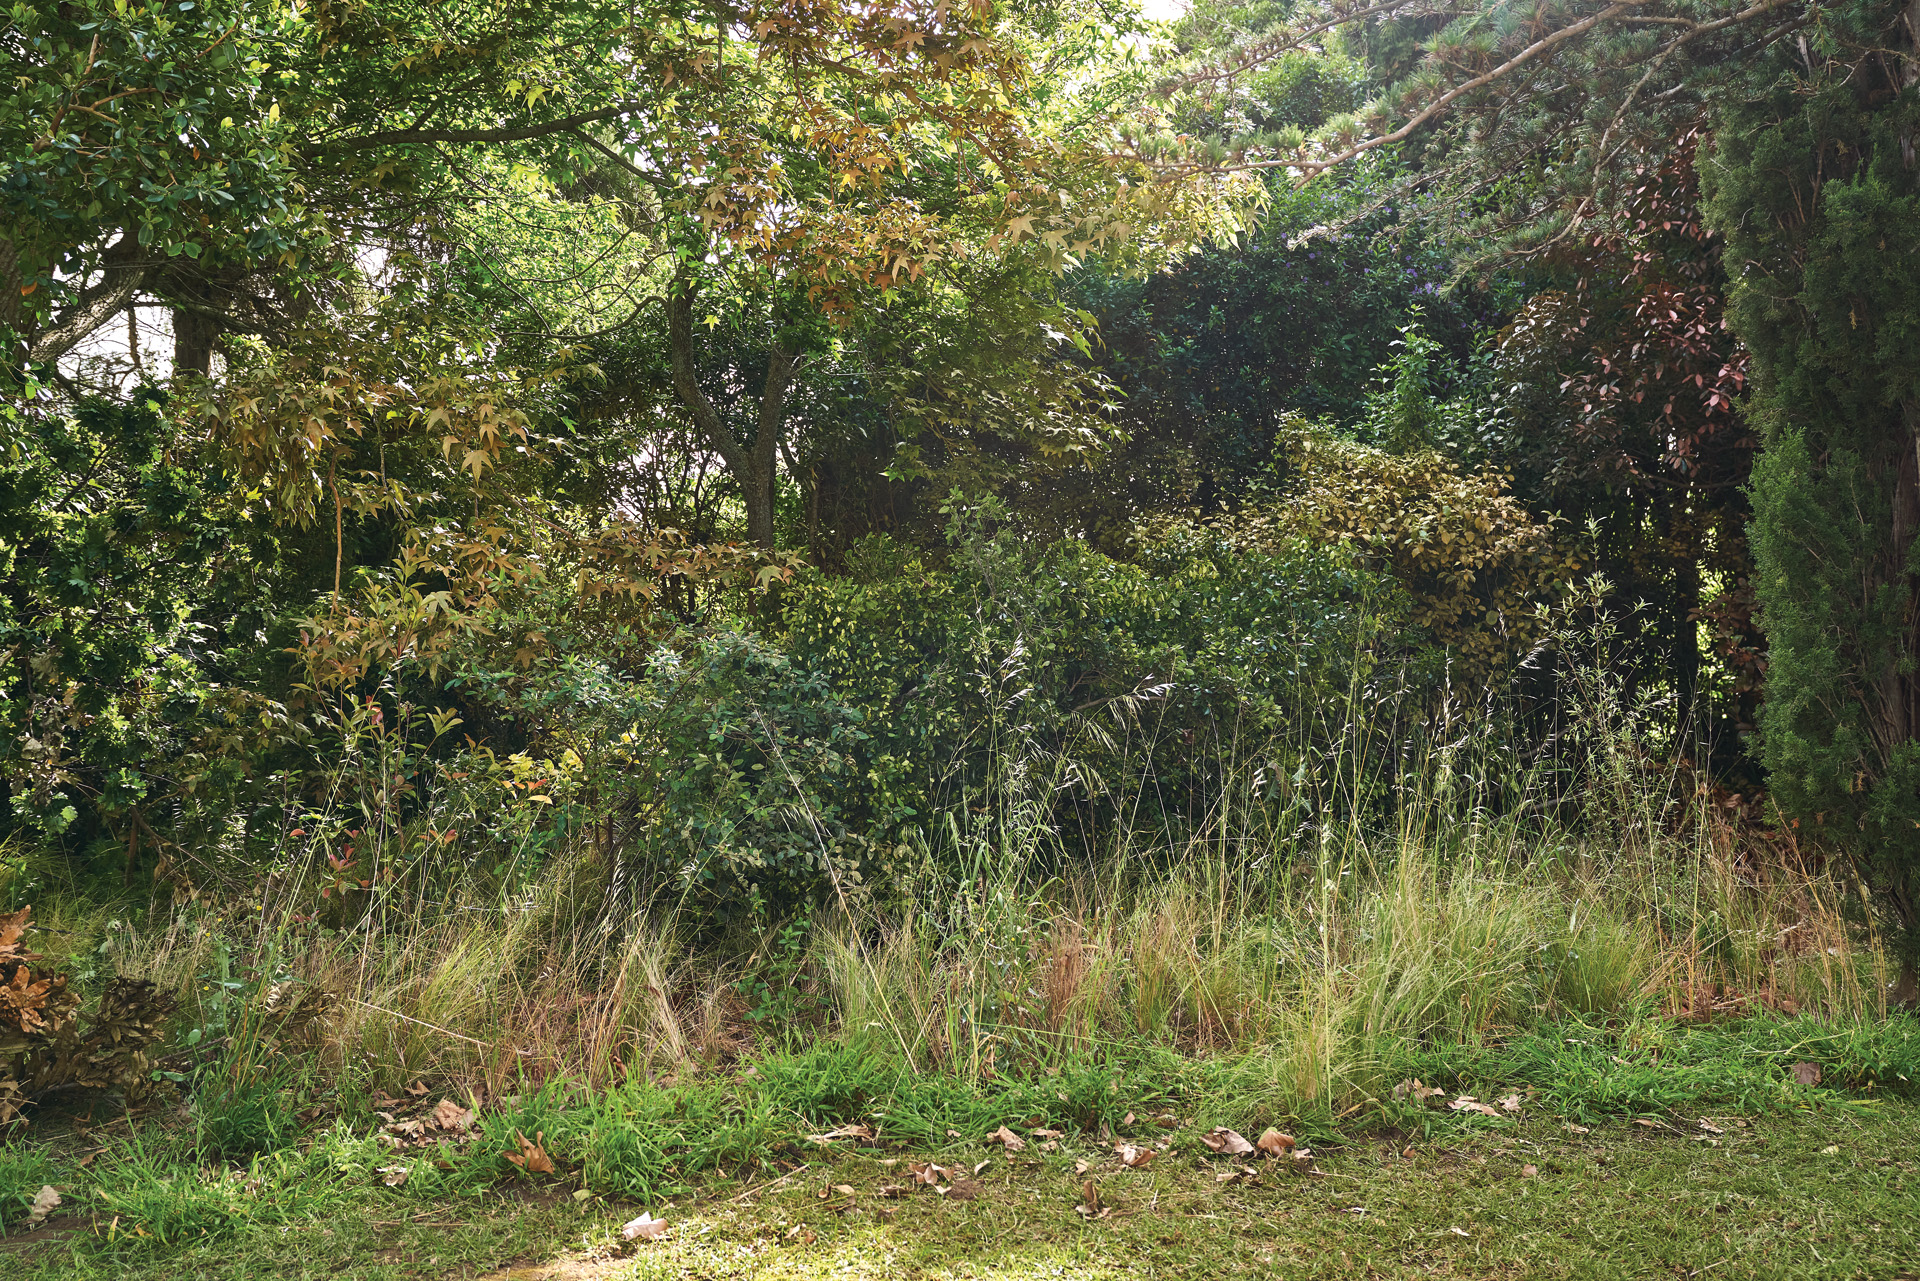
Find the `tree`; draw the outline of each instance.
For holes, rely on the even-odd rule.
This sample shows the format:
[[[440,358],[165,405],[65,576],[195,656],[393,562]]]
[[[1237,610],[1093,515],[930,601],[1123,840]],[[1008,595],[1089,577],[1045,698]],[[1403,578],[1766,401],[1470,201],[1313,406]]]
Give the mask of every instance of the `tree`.
[[[1702,714],[1722,709],[1740,733],[1753,731],[1764,645],[1755,632],[1745,490],[1757,441],[1739,410],[1750,360],[1725,319],[1726,278],[1719,237],[1703,223],[1696,173],[1701,136],[1692,131],[1672,150],[1641,165],[1621,217],[1535,261],[1543,283],[1502,332],[1494,372],[1503,420],[1499,455],[1520,473],[1531,498],[1575,526],[1593,528],[1597,568],[1612,586],[1609,609],[1634,616],[1635,626],[1621,628],[1612,663],[1625,685],[1670,684],[1681,731],[1710,737]],[[1726,702],[1717,710],[1695,703],[1702,665],[1701,621],[1708,621]]]
[[[137,300],[156,298],[174,305],[184,365],[202,365],[209,303],[203,281],[240,267],[293,256],[311,230],[285,149],[291,132],[269,68],[292,35],[288,11],[280,6],[220,0],[190,5],[20,2],[0,17],[0,47],[7,49],[8,85],[0,94],[0,160],[8,174],[0,193],[0,328],[9,366],[53,364]]]
[[[1752,414],[1765,443],[1752,485],[1757,595],[1770,646],[1767,701],[1762,711],[1763,751],[1774,796],[1799,823],[1852,855],[1901,935],[1904,999],[1920,998],[1920,582],[1920,363],[1912,358],[1920,333],[1920,5],[1863,5],[1831,14],[1818,30],[1820,59],[1793,47],[1774,51],[1748,100],[1727,107],[1703,178],[1711,218],[1727,239],[1733,324],[1753,354]]]

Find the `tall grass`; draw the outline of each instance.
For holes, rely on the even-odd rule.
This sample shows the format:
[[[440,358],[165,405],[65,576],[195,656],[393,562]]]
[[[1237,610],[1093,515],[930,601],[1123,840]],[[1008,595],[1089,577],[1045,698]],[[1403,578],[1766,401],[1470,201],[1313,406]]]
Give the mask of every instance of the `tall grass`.
[[[605,916],[604,840],[564,845],[528,890],[422,900],[338,933],[287,915],[233,919],[192,907],[139,934],[99,912],[44,911],[74,950],[175,991],[187,1024],[209,1030],[242,1060],[278,1054],[388,1090],[419,1077],[447,1078],[498,1097],[566,1078],[605,1088],[700,1071],[772,1042],[843,1044],[897,1060],[905,1069],[981,1081],[1156,1048],[1233,1061],[1234,1088],[1278,1116],[1338,1116],[1384,1097],[1410,1064],[1439,1046],[1494,1047],[1549,1019],[1708,1018],[1767,1009],[1859,1019],[1884,1016],[1891,970],[1852,886],[1757,843],[1683,767],[1647,728],[1660,718],[1593,681],[1577,687],[1562,758],[1515,762],[1469,717],[1428,725],[1422,752],[1382,753],[1356,696],[1318,779],[1270,780],[1279,751],[1218,748],[1218,802],[1187,831],[1146,830],[1125,821],[1140,805],[1115,796],[1103,846],[1076,845],[1052,825],[1049,799],[1071,764],[1007,732],[988,780],[928,828],[945,836],[911,886],[860,895],[837,884],[803,934],[737,923],[720,933],[665,906],[613,921]]]

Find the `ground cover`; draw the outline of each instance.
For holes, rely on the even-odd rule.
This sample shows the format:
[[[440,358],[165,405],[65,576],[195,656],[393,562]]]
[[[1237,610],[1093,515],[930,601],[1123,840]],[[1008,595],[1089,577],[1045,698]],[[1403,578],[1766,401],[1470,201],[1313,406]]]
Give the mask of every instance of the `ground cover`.
[[[1761,1015],[1697,1026],[1672,1021],[1547,1023],[1496,1045],[1428,1051],[1422,1071],[1364,1111],[1294,1135],[1310,1159],[1241,1152],[1213,1129],[1224,1121],[1262,1136],[1258,1058],[1095,1060],[984,1082],[910,1070],[877,1045],[818,1046],[673,1080],[599,1091],[551,1085],[522,1096],[454,1096],[423,1081],[391,1098],[287,1086],[278,1097],[303,1133],[241,1153],[270,1103],[228,1100],[218,1123],[208,1100],[103,1121],[49,1110],[0,1151],[0,1272],[29,1281],[91,1277],[601,1278],[702,1277],[1532,1276],[1905,1277],[1920,1252],[1920,1115],[1909,1089],[1920,1025],[1905,1016],[1855,1026]],[[620,1228],[643,1213],[666,1222],[664,1235],[628,1242]],[[62,1199],[35,1223],[30,1206],[50,1186]]]
[[[1647,1126],[1624,1120],[1580,1130],[1549,1116],[1418,1137],[1386,1133],[1317,1152],[1314,1175],[1284,1176],[1269,1162],[1217,1156],[1179,1136],[1143,1169],[1127,1169],[1106,1143],[1069,1140],[1050,1152],[958,1144],[939,1154],[834,1144],[744,1180],[724,1179],[644,1207],[670,1225],[660,1239],[624,1242],[619,1228],[643,1208],[625,1199],[575,1198],[565,1178],[424,1197],[371,1182],[345,1189],[281,1190],[288,1202],[224,1238],[160,1247],[138,1236],[109,1240],[73,1216],[5,1246],[5,1272],[24,1281],[100,1276],[135,1278],[512,1278],[516,1281],[652,1278],[937,1278],[1302,1276],[1615,1277],[1631,1276],[1907,1277],[1920,1253],[1920,1112],[1907,1104],[1826,1104],[1763,1117],[1676,1117]],[[929,1156],[962,1173],[947,1195],[913,1182],[908,1166]]]

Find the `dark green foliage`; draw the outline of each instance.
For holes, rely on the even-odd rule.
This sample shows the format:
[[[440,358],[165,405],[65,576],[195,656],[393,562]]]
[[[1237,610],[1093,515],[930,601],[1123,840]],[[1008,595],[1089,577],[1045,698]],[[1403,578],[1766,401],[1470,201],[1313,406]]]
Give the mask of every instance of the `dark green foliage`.
[[[1169,270],[1141,280],[1111,278],[1089,270],[1068,282],[1071,294],[1100,319],[1097,362],[1123,392],[1119,416],[1129,435],[1089,481],[1060,480],[1057,501],[1110,552],[1123,550],[1128,519],[1141,512],[1234,504],[1272,454],[1280,422],[1289,411],[1346,423],[1364,418],[1376,373],[1412,312],[1424,307],[1423,335],[1433,343],[1433,372],[1469,353],[1482,302],[1463,293],[1442,293],[1452,267],[1441,246],[1395,224],[1395,205],[1345,226],[1373,200],[1388,200],[1387,175],[1368,174],[1341,190],[1275,193],[1275,207],[1245,244],[1211,246]],[[1075,504],[1070,488],[1093,488]],[[1338,229],[1306,236],[1323,223]]]
[[[635,725],[616,751],[630,771],[618,802],[639,809],[649,820],[622,873],[633,880],[631,893],[678,892],[727,915],[769,902],[783,912],[800,902],[858,893],[861,883],[886,865],[892,852],[887,838],[907,811],[869,781],[854,756],[866,736],[862,716],[823,677],[757,638],[722,631],[659,653],[645,681],[636,686]]]
[[[264,539],[229,503],[223,477],[165,420],[158,400],[141,397],[128,404],[86,401],[70,416],[14,407],[0,423],[7,435],[0,471],[0,771],[9,802],[0,830],[56,839],[76,851],[99,839],[120,843],[129,857],[158,843],[168,821],[152,811],[163,802],[183,802],[189,815],[234,792],[292,730],[279,706],[264,695],[276,685],[273,659],[258,643],[272,612],[272,584],[256,557]]]
[[[1803,83],[1784,53],[1774,64],[1778,86],[1729,111],[1702,181],[1735,272],[1729,314],[1754,357],[1753,414],[1765,444],[1752,483],[1756,591],[1771,651],[1761,745],[1775,798],[1808,835],[1819,835],[1854,856],[1904,939],[1909,966],[1920,954],[1920,657],[1920,605],[1913,588],[1920,561],[1920,309],[1920,172],[1913,167],[1913,140],[1920,127],[1920,91],[1877,66],[1827,68]],[[1893,15],[1888,6],[1851,15],[1858,21]]]
[[[864,718],[858,769],[907,814],[934,815],[961,801],[1003,827],[1010,822],[1055,828],[1090,853],[1123,821],[1171,835],[1192,830],[1238,765],[1265,802],[1292,804],[1285,782],[1337,730],[1324,719],[1402,652],[1393,630],[1407,608],[1402,593],[1382,575],[1353,567],[1335,551],[1283,539],[1267,550],[1245,551],[1204,530],[1180,529],[1143,544],[1133,562],[1118,561],[1074,542],[1031,546],[990,514],[955,507],[954,552],[943,570],[886,543],[869,544],[842,578],[809,577],[787,598],[785,642],[794,662],[822,672]],[[928,831],[936,845],[949,833]]]

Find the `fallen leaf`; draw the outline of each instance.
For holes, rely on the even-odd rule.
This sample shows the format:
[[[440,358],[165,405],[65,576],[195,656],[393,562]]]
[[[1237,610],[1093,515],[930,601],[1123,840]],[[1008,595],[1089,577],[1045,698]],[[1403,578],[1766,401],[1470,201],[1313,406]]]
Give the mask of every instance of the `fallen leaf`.
[[[1563,1128],[1568,1131],[1575,1134],[1586,1134],[1590,1133],[1590,1128],[1585,1126],[1572,1123],[1564,1123]]]
[[[466,1130],[472,1126],[474,1119],[472,1111],[452,1100],[443,1098],[436,1106],[431,1114],[430,1119],[434,1125],[443,1130],[458,1132]]]
[[[1129,1144],[1120,1144],[1115,1149],[1123,1166],[1130,1168],[1143,1168],[1151,1162],[1155,1155],[1154,1149],[1141,1147]]]
[[[1801,1061],[1793,1064],[1789,1070],[1794,1082],[1804,1086],[1813,1086],[1818,1085],[1822,1078],[1822,1071],[1819,1066],[1810,1062]]]
[[[1077,1159],[1075,1162],[1074,1171],[1076,1175],[1085,1174],[1090,1167],[1090,1162],[1084,1159]]]
[[[1462,1237],[1469,1237],[1470,1233],[1467,1230],[1457,1226],[1450,1226],[1447,1230],[1448,1233]]]
[[[1034,1137],[1044,1139],[1058,1139],[1064,1137],[1063,1131],[1043,1127],[1031,1129],[1029,1133]]]
[[[668,1230],[668,1223],[663,1219],[656,1219],[645,1212],[624,1224],[621,1229],[622,1236],[629,1241],[658,1239]]]
[[[1294,1137],[1269,1127],[1260,1137],[1256,1144],[1257,1149],[1271,1156],[1280,1156],[1293,1150],[1296,1145]]]
[[[1201,1142],[1213,1152],[1229,1155],[1244,1155],[1252,1153],[1256,1148],[1237,1132],[1227,1127],[1218,1127],[1201,1137]]]
[[[1645,1128],[1658,1128],[1658,1123],[1653,1120],[1645,1118],[1635,1118],[1633,1124]]]
[[[544,1132],[537,1132],[535,1139],[530,1141],[518,1130],[514,1130],[514,1137],[519,1147],[518,1153],[505,1154],[505,1160],[530,1173],[550,1174],[557,1172],[554,1164],[544,1147]]]
[[[588,1188],[579,1188],[572,1194],[573,1198],[576,1202],[584,1202],[590,1199],[594,1195]]]
[[[1412,1098],[1416,1103],[1433,1104],[1437,1101],[1444,1101],[1445,1090],[1426,1086],[1417,1077],[1403,1082],[1394,1087],[1393,1096],[1397,1099]]]
[[[1283,1167],[1291,1174],[1300,1175],[1314,1173],[1314,1158],[1311,1149],[1295,1147],[1282,1160]]]
[[[1120,1123],[1123,1127],[1133,1125],[1136,1119],[1134,1113],[1128,1112],[1123,1118]]]
[[[955,1176],[949,1187],[936,1187],[936,1193],[953,1200],[964,1201],[975,1199],[983,1189],[983,1185],[976,1180],[962,1176]]]
[[[841,1138],[872,1139],[875,1133],[865,1124],[842,1125],[822,1134],[807,1135],[808,1139],[817,1144],[827,1145]]]
[[[1697,1122],[1700,1129],[1708,1134],[1715,1135],[1721,1135],[1725,1133],[1724,1129],[1715,1125],[1706,1119],[1702,1118]]]
[[[1521,1172],[1522,1178],[1533,1178],[1538,1174],[1537,1166],[1531,1164],[1522,1165]]]
[[[1500,1110],[1493,1106],[1476,1101],[1472,1096],[1460,1096],[1448,1105],[1451,1111],[1468,1111],[1479,1114],[1495,1117],[1501,1116]]]
[[[929,1186],[935,1185],[943,1178],[947,1177],[949,1173],[945,1168],[931,1162],[920,1163],[908,1162],[908,1171],[914,1183]]]
[[[1498,1100],[1498,1106],[1506,1112],[1515,1113],[1521,1111],[1521,1096],[1516,1093],[1504,1097]]]
[[[410,1167],[402,1165],[393,1165],[379,1168],[378,1172],[382,1175],[382,1181],[385,1186],[392,1187],[401,1186],[405,1184],[410,1174]]]
[[[31,1229],[39,1225],[63,1202],[56,1188],[50,1185],[44,1185],[35,1196],[24,1223],[25,1228]]]
[[[1083,1201],[1075,1206],[1076,1213],[1091,1221],[1108,1217],[1112,1212],[1112,1208],[1102,1206],[1098,1188],[1092,1180],[1088,1180],[1083,1186]]]
[[[1829,1145],[1821,1149],[1821,1155],[1835,1155],[1839,1153],[1840,1149],[1838,1145]]]
[[[417,1081],[404,1087],[406,1093],[414,1098],[424,1097],[429,1091],[429,1087],[422,1081]]]
[[[995,1132],[988,1136],[988,1142],[1000,1142],[1009,1154],[1021,1152],[1025,1147],[1027,1143],[1003,1124]]]
[[[991,1163],[989,1158],[975,1164],[972,1169],[972,1174],[977,1176],[989,1167]]]
[[[885,1198],[895,1199],[906,1195],[909,1190],[908,1186],[896,1184],[883,1184],[877,1190],[879,1195]]]
[[[855,1196],[855,1189],[850,1185],[840,1184],[831,1186],[833,1193],[839,1196],[850,1198]]]

